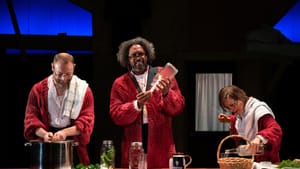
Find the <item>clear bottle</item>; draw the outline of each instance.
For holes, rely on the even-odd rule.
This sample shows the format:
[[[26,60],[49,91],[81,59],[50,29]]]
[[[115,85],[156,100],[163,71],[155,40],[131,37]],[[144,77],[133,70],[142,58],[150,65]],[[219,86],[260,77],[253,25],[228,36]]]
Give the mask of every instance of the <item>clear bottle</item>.
[[[235,155],[233,154],[235,154],[239,156],[251,156],[252,154],[252,152],[248,145],[240,145],[236,148],[230,149],[225,150],[225,154],[223,155],[230,157]],[[254,155],[260,155],[264,153],[264,145],[262,144],[260,144]]]
[[[156,88],[158,84],[161,79],[170,79],[170,80],[178,73],[178,69],[175,66],[168,62],[168,64],[167,62],[163,69],[158,72],[155,76],[151,84],[152,87],[151,87],[150,91],[153,92]]]
[[[237,151],[239,156],[251,156],[252,154],[252,152],[248,145],[241,145],[237,147]],[[253,155],[260,155],[264,153],[264,145],[262,144],[260,144],[257,149],[255,154]]]
[[[100,154],[100,169],[111,169],[115,168],[115,150],[114,145],[112,140],[103,140],[101,147]]]

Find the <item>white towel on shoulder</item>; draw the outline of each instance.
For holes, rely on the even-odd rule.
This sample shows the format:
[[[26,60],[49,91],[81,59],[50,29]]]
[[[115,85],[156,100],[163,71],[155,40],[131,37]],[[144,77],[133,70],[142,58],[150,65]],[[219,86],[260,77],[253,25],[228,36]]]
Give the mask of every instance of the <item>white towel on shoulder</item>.
[[[63,116],[66,116],[71,118],[72,119],[76,119],[78,116],[80,112],[84,99],[84,98],[88,84],[86,81],[82,80],[75,75],[73,75],[72,79],[70,82],[70,84],[66,100],[65,99],[64,105]]]
[[[267,114],[271,114],[275,119],[275,117],[271,109],[266,103],[259,100],[255,98],[251,97],[250,97],[245,106],[245,111],[242,116],[243,117],[238,117],[236,122],[236,126],[235,126],[239,134],[251,140],[255,138],[256,134],[258,131],[258,120],[263,116]]]

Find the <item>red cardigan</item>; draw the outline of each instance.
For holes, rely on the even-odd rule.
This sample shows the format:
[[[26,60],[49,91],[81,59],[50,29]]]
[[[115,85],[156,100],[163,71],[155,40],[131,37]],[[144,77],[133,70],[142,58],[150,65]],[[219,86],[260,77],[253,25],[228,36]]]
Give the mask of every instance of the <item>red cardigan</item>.
[[[262,116],[258,121],[258,131],[256,135],[260,135],[264,137],[264,138],[268,140],[267,144],[265,145],[264,154],[262,155],[255,156],[255,160],[256,162],[265,161],[271,161],[272,163],[276,163],[280,162],[280,155],[279,153],[281,145],[282,137],[282,130],[280,126],[270,114],[269,114]],[[236,128],[235,129],[236,116],[234,115],[230,115],[230,134],[238,134]]]
[[[172,118],[182,112],[185,105],[185,100],[181,93],[175,78],[172,79],[172,80],[170,89],[167,96],[163,97],[160,91],[154,91],[151,99],[146,102],[148,117],[148,131],[147,160],[148,168],[169,168],[169,157],[176,152],[172,130]],[[141,111],[135,109],[134,105],[134,101],[138,92],[133,82],[128,73],[126,73],[116,79],[112,86],[110,100],[110,114],[112,119],[116,125],[122,126],[124,130],[123,133],[121,146],[122,152],[121,164],[124,168],[128,167],[128,152],[131,142],[142,140],[141,129]]]
[[[29,94],[28,98],[25,112],[24,125],[24,136],[26,140],[43,140],[35,134],[36,129],[41,127],[48,131],[49,131],[50,117],[48,110],[48,77],[47,77],[33,86]],[[90,137],[93,130],[94,124],[94,101],[93,94],[90,88],[88,87],[85,95],[83,104],[78,118],[72,121],[72,124],[77,126],[81,134],[78,136],[74,136],[74,141],[80,144],[76,147],[78,156],[81,163],[86,165],[90,164],[90,160],[88,154],[86,146],[90,141]]]

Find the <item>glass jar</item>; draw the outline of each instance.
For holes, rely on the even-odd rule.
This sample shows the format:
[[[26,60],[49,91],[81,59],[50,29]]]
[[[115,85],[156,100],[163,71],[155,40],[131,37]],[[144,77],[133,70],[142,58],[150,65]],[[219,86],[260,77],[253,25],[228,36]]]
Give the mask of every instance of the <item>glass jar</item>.
[[[111,169],[115,168],[115,150],[114,145],[112,140],[103,140],[101,147],[100,154],[100,169]]]
[[[143,150],[142,142],[132,142],[129,151],[129,169],[146,169],[146,157],[144,153],[144,148]]]

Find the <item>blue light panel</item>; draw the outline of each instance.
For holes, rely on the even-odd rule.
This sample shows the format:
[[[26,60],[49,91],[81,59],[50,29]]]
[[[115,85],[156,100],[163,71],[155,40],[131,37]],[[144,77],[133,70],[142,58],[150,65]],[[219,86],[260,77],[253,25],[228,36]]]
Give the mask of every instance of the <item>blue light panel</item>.
[[[11,20],[11,16],[10,18],[8,7],[6,3],[6,0],[0,0],[0,34],[15,34],[13,27],[12,21]]]
[[[92,15],[91,13],[76,5],[67,0],[12,0],[13,5],[21,35],[57,35],[60,33],[65,33],[69,36],[92,36]],[[0,0],[0,34],[15,34],[12,22],[6,1],[7,0]]]
[[[278,30],[287,38],[291,41],[296,43],[299,42],[300,42],[300,0],[286,13],[287,14],[283,17],[282,17],[280,21],[276,23],[277,24],[273,27]]]

